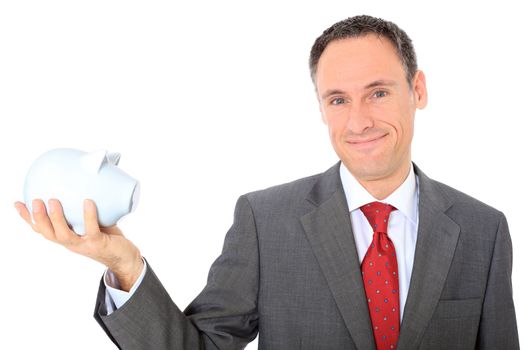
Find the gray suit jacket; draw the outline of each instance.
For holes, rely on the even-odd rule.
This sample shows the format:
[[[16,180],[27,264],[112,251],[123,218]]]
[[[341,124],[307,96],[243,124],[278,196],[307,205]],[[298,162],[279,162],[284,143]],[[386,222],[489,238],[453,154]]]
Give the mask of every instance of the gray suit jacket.
[[[210,269],[207,286],[183,313],[172,301],[149,265],[142,283],[128,302],[108,316],[106,311],[104,283],[101,282],[94,316],[120,349],[241,349],[259,333],[259,349],[312,349],[362,350],[375,349],[374,341],[348,209],[340,178],[337,164],[325,173],[243,196],[238,201],[233,225],[226,235],[223,252]],[[502,213],[447,186],[430,179],[416,167],[420,185],[419,224],[413,271],[397,349],[491,349],[519,349],[511,282],[512,248],[506,220]]]

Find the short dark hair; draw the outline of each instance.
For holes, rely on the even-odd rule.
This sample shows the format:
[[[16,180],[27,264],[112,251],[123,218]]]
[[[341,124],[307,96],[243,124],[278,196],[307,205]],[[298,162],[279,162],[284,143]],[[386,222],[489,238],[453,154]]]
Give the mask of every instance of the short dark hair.
[[[323,52],[330,42],[343,39],[361,37],[370,34],[376,34],[380,37],[387,38],[393,45],[396,50],[405,71],[407,80],[410,86],[413,78],[417,70],[417,60],[412,41],[404,31],[392,22],[386,21],[382,19],[366,15],[361,15],[348,18],[336,23],[324,31],[316,40],[311,49],[309,63],[310,72],[312,80],[315,84],[316,80],[317,66],[320,58]]]

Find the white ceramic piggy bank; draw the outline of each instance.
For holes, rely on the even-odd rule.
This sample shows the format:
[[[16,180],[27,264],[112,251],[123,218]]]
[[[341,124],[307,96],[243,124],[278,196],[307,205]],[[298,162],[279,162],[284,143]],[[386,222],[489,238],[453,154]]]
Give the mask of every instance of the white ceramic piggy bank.
[[[140,186],[138,181],[134,179],[117,167],[121,154],[102,151],[87,153],[79,150],[64,148],[47,151],[33,163],[26,176],[24,188],[24,200],[31,214],[32,212],[32,199],[42,199],[47,207],[49,198],[56,198],[61,202],[67,222],[77,234],[84,234],[83,205],[84,199],[91,199],[95,202],[100,226],[110,226],[116,224],[119,219],[134,210],[138,201]]]

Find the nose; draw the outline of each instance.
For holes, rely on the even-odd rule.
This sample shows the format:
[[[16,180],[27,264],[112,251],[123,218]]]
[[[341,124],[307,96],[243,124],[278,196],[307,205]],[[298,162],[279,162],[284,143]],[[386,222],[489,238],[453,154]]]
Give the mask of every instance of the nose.
[[[368,108],[367,108],[366,104],[356,102],[351,105],[351,107],[348,112],[346,126],[348,131],[354,134],[361,134],[365,132],[369,128],[373,127],[373,119]]]

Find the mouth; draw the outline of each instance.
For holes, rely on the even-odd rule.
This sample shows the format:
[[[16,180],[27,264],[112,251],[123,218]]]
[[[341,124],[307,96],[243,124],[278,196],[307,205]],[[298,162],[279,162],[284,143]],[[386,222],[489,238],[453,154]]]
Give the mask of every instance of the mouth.
[[[354,148],[358,150],[364,150],[362,151],[370,150],[374,148],[380,143],[384,140],[383,139],[389,134],[384,134],[382,135],[376,136],[369,138],[361,140],[349,140],[345,142],[353,148]]]

